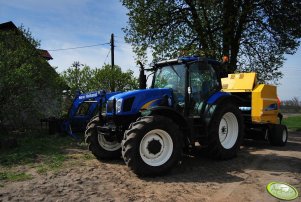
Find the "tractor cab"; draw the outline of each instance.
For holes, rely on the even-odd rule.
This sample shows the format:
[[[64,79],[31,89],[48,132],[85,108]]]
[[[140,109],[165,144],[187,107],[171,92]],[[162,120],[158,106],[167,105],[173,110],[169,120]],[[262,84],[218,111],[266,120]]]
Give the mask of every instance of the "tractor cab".
[[[168,88],[172,89],[173,93],[173,105],[176,110],[177,111],[186,117],[200,117],[200,113],[203,106],[204,101],[221,88],[219,81],[218,66],[220,66],[220,63],[216,61],[207,59],[203,59],[198,57],[185,57],[175,60],[163,61],[155,65],[155,71],[153,79],[152,88]]]

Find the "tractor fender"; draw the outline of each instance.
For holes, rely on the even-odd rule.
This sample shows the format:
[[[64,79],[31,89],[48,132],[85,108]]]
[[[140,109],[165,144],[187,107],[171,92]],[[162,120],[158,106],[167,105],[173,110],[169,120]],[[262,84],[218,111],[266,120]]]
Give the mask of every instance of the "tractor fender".
[[[216,102],[220,102],[220,101],[225,99],[229,99],[230,96],[231,98],[231,94],[229,93],[221,92],[219,91],[215,93],[211,96],[209,98],[207,101],[207,104],[215,104]]]
[[[207,126],[209,126],[210,123],[212,118],[215,114],[215,112],[218,107],[222,107],[225,103],[229,102],[234,104],[236,105],[238,104],[240,100],[235,96],[232,95],[228,93],[220,92],[218,92],[213,95],[207,100],[207,104],[204,111],[203,115],[204,121]]]
[[[172,120],[178,125],[179,125],[180,129],[184,130],[187,129],[188,125],[188,123],[184,116],[175,110],[169,107],[165,106],[158,106],[149,109],[149,115],[159,115],[164,116],[171,119]]]
[[[216,112],[219,107],[223,107],[223,105],[229,102],[232,103],[236,104],[237,102],[237,98],[229,93],[217,92],[207,99],[207,101],[202,110],[201,114],[203,126],[203,128],[201,140],[202,144],[207,145],[208,143],[209,131],[208,129],[210,128],[212,120],[215,115]]]

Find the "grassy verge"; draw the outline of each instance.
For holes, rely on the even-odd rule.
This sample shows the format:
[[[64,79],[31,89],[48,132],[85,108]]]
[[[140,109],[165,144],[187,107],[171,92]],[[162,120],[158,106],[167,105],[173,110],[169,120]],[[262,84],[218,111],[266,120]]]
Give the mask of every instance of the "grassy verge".
[[[25,172],[30,169],[33,169],[39,174],[45,173],[49,171],[57,171],[63,168],[67,160],[74,160],[73,154],[67,152],[68,149],[78,149],[83,152],[78,153],[76,159],[81,161],[87,159],[86,145],[80,144],[73,139],[68,136],[54,135],[49,135],[46,131],[34,132],[19,134],[0,134],[0,138],[7,138],[9,137],[17,139],[18,146],[13,149],[2,149],[0,152],[0,183],[6,181],[21,181],[30,179],[34,176]]]
[[[6,172],[0,172],[0,180],[17,181],[22,181],[30,179],[32,179],[32,176],[29,174],[22,172],[14,172],[8,171]]]
[[[283,124],[285,124],[288,128],[289,130],[294,131],[301,131],[301,116],[290,116],[292,117],[288,117],[284,119],[283,120]]]

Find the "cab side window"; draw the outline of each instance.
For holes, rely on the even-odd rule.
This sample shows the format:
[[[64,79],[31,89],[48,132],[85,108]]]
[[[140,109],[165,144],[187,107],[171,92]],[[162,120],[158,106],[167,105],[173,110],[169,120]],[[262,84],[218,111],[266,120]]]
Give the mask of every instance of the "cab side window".
[[[84,116],[88,114],[90,106],[91,106],[91,103],[83,102],[79,107],[76,113],[76,116]]]

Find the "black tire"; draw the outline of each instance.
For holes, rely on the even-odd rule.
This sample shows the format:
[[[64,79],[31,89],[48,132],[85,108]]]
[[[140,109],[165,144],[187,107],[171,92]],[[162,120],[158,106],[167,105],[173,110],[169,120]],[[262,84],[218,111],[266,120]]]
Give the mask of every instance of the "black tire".
[[[240,111],[237,106],[234,105],[229,102],[223,103],[217,106],[210,123],[208,127],[209,127],[208,132],[209,130],[208,140],[209,138],[207,152],[210,157],[216,159],[230,159],[236,156],[244,137],[244,125],[243,118]],[[221,137],[219,136],[221,132]]]
[[[178,125],[168,118],[161,116],[148,116],[144,117],[138,118],[136,122],[132,123],[129,128],[124,134],[124,138],[121,144],[122,146],[122,155],[125,162],[130,169],[136,174],[140,176],[155,176],[164,174],[170,170],[180,161],[182,154],[183,135],[178,126]],[[150,159],[150,155],[159,155],[151,160]],[[158,166],[154,164],[155,160],[159,160]],[[142,154],[148,152],[148,157]],[[164,160],[159,161],[163,157]],[[164,146],[163,148],[162,142]]]
[[[92,123],[94,119],[96,122],[99,122],[99,115],[96,115],[92,117],[86,126],[86,131],[90,125],[90,123]]]
[[[110,140],[106,140],[104,136],[98,134],[97,130],[97,126],[100,125],[98,116],[94,116],[88,124],[85,133],[85,141],[88,145],[89,150],[91,151],[96,158],[100,160],[103,159],[113,159],[120,158],[121,154],[121,146],[118,148],[114,149],[109,149],[109,150],[100,144],[100,140],[104,142],[101,144],[105,145],[106,144],[104,141],[110,142]]]
[[[288,133],[287,129],[285,125],[277,124],[273,125],[271,125],[270,130],[269,136],[268,137],[269,143],[273,146],[285,146],[286,143],[288,139]]]

